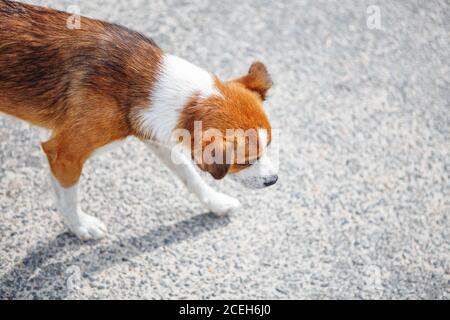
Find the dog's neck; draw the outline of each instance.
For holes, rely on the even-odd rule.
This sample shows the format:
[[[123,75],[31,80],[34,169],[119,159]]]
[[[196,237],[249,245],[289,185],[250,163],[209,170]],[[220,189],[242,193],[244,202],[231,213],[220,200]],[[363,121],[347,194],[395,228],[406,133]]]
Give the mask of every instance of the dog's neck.
[[[138,129],[144,136],[161,143],[169,143],[172,135],[172,131],[177,128],[180,116],[186,106],[194,99],[205,99],[214,95],[221,95],[215,85],[215,79],[213,75],[181,58],[171,55],[163,55],[150,96],[150,105],[146,108],[140,111],[138,118]]]

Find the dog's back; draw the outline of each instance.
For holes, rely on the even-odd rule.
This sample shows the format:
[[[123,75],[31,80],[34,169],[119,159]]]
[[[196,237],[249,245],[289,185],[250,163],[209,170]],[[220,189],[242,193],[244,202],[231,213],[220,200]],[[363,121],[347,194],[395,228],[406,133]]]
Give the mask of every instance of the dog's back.
[[[69,28],[68,22],[71,17],[68,13],[4,0],[0,0],[0,111],[13,115],[38,125],[52,129],[56,128],[70,116],[83,116],[90,111],[98,109],[107,112],[106,108],[114,108],[125,113],[127,108],[147,104],[156,63],[160,50],[152,41],[137,33],[116,25],[82,17],[78,29]]]

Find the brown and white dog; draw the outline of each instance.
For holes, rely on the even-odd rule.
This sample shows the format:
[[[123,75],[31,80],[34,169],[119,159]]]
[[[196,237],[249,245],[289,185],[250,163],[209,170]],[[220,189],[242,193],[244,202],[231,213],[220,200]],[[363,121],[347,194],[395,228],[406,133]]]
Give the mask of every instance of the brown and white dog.
[[[107,233],[104,224],[94,217],[83,213],[78,204],[77,187],[84,163],[99,149],[132,135],[141,140],[172,170],[209,210],[218,215],[225,214],[239,207],[239,201],[214,190],[204,182],[195,167],[210,173],[216,179],[222,179],[228,174],[249,187],[260,188],[272,185],[278,180],[276,171],[266,155],[266,150],[271,141],[272,130],[262,104],[272,84],[265,66],[258,62],[253,64],[247,74],[235,80],[223,82],[216,77],[180,58],[166,54],[150,39],[120,26],[82,17],[79,29],[67,28],[68,13],[4,0],[0,0],[0,111],[52,131],[52,137],[41,145],[47,156],[58,205],[67,227],[83,240],[102,238]],[[194,135],[195,125],[199,121],[203,130],[214,128],[224,134],[223,139],[202,139],[200,145],[201,150],[213,145],[222,149],[227,156],[223,162],[195,162],[198,147],[190,145],[189,156],[170,147],[178,143],[172,139],[174,130],[181,129]],[[225,134],[227,129],[256,130],[258,153],[253,157],[246,151],[244,162],[236,161],[238,145]]]

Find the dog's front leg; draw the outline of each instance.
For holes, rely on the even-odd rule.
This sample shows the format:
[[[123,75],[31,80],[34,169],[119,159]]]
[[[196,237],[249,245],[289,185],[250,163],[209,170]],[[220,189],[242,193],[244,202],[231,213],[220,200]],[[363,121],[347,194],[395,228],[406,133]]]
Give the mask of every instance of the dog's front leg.
[[[193,162],[180,152],[152,143],[148,143],[148,145],[153,152],[183,183],[188,189],[191,192],[213,213],[219,216],[225,215],[238,208],[240,204],[238,200],[227,195],[216,191],[212,188],[204,181],[196,170]]]

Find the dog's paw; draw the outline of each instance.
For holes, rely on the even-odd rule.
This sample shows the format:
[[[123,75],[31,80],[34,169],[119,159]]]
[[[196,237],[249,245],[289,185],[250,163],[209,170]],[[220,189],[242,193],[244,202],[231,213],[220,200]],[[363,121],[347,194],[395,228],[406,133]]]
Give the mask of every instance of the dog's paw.
[[[232,212],[240,207],[240,202],[236,199],[225,194],[217,192],[213,192],[206,198],[205,198],[203,202],[206,207],[214,214],[218,216],[223,216]]]
[[[80,211],[79,216],[79,221],[76,223],[66,223],[69,229],[80,239],[84,241],[91,240],[97,240],[101,239],[105,237],[107,233],[107,229],[105,225],[98,219],[92,216],[86,214]]]

